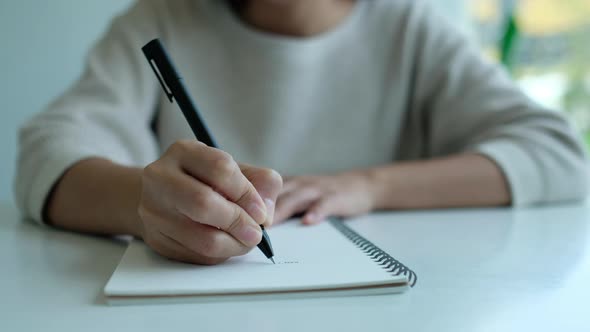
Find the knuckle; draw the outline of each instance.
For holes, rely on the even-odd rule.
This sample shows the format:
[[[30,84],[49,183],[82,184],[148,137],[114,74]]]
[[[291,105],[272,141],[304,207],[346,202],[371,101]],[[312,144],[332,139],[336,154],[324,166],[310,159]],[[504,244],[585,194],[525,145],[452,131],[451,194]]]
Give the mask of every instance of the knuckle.
[[[269,183],[274,187],[282,187],[283,183],[283,181],[282,177],[278,172],[273,169],[267,168],[265,168],[261,170],[261,176],[264,180],[265,182]]]
[[[245,182],[240,190],[240,194],[239,195],[235,201],[235,203],[241,206],[243,206],[243,204],[245,204],[250,200],[254,199],[253,195],[256,194],[255,189],[246,183]]]
[[[158,177],[161,171],[160,170],[159,164],[157,161],[149,164],[144,168],[143,173],[143,177],[150,179],[153,178]]]
[[[213,193],[209,190],[199,190],[193,191],[190,195],[190,199],[189,199],[193,212],[197,215],[203,215],[203,213],[212,209],[215,203],[215,199]]]
[[[236,207],[235,206],[233,213],[232,221],[230,225],[227,230],[229,233],[233,233],[233,231],[237,229],[244,221],[243,216],[241,209],[242,208]]]
[[[231,155],[221,150],[217,150],[212,163],[212,170],[216,177],[223,178],[228,177],[232,175],[236,172],[237,168],[237,164]]]
[[[167,153],[174,155],[181,154],[183,154],[190,150],[195,144],[196,143],[192,140],[188,140],[184,139],[186,140],[179,140],[175,142],[168,148]]]

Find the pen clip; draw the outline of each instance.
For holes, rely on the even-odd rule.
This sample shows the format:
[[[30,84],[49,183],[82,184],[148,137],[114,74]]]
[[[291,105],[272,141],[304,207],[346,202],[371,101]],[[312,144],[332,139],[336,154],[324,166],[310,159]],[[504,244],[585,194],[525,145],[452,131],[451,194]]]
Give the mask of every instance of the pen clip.
[[[170,102],[173,102],[173,95],[162,77],[158,67],[153,59],[148,59],[149,64],[157,78],[162,87],[163,90]]]
[[[165,93],[170,102],[173,102],[174,95],[169,87],[168,87],[160,69],[158,66],[158,61],[162,62],[162,58],[166,58],[167,56],[163,48],[158,39],[154,39],[144,46],[142,50],[149,64],[157,78]]]

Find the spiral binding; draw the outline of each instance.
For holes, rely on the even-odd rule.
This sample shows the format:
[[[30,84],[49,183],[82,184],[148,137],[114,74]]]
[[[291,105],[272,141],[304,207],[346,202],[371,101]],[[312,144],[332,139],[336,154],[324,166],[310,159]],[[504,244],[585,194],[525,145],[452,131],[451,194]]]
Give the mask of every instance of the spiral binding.
[[[339,219],[331,219],[330,223],[364,252],[373,260],[381,266],[388,272],[395,276],[404,275],[408,277],[408,284],[412,287],[417,283],[417,275],[407,267],[374,244],[347,226]]]

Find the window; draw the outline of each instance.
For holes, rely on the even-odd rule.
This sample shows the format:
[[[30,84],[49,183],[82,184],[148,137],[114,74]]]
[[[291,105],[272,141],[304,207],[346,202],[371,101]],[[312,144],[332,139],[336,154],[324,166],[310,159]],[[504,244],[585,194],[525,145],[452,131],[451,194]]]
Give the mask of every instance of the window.
[[[567,113],[585,137],[588,146],[590,147],[590,0],[467,0],[476,22],[477,35],[486,53],[496,59],[505,63],[521,86],[532,98],[544,105]]]

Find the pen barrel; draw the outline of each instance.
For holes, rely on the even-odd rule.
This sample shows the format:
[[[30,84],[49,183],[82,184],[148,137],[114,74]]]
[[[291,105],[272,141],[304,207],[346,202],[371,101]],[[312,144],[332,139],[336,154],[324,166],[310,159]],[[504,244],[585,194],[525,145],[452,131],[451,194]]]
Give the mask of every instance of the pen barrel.
[[[170,102],[176,101],[197,140],[211,147],[219,147],[214,140],[209,131],[198,109],[188,93],[171,59],[158,39],[154,39],[144,46],[142,50],[147,60],[163,89]],[[261,225],[262,233],[262,239],[258,246],[265,256],[270,259],[274,256],[273,250],[268,235]]]
[[[262,232],[262,237],[261,241],[257,246],[263,253],[268,259],[272,258],[274,255],[273,249],[268,235],[263,226],[261,226]]]
[[[194,103],[190,98],[183,85],[180,78],[174,81],[178,86],[177,93],[174,97],[179,105],[184,116],[197,140],[211,147],[219,147],[211,135],[200,114]]]
[[[188,93],[172,61],[164,48],[158,39],[154,39],[145,45],[142,50],[148,62],[161,85],[166,95],[171,103],[174,99],[179,106],[193,133],[200,142],[212,147],[218,147],[205,124],[197,107]]]

